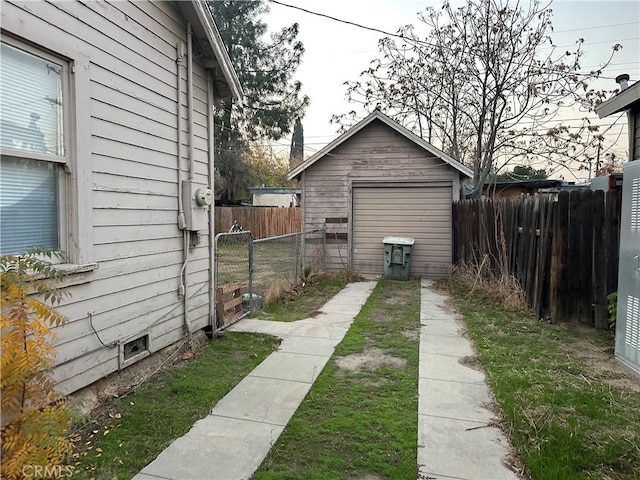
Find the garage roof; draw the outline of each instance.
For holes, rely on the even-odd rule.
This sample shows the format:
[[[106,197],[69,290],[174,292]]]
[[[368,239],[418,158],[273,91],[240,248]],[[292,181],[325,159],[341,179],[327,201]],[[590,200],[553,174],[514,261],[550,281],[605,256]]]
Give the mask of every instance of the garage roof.
[[[375,120],[381,121],[419,146],[447,163],[467,177],[472,179],[473,175],[472,170],[450,156],[435,147],[417,135],[402,126],[381,112],[380,110],[376,109],[369,115],[343,134],[334,140],[308,159],[290,171],[286,177],[290,180],[299,176],[302,172],[315,163],[336,147],[343,143],[365,127]]]

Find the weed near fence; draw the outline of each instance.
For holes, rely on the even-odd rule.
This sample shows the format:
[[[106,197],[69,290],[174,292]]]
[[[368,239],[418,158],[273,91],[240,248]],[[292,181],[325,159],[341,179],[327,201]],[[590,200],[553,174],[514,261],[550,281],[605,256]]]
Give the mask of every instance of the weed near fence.
[[[521,197],[514,199],[480,199],[457,202],[453,205],[454,228],[454,259],[456,263],[476,265],[488,258],[492,271],[507,271],[516,278],[524,291],[528,302],[538,318],[549,317],[553,322],[576,321],[603,329],[608,328],[607,295],[617,290],[617,279],[620,209],[620,194],[614,191],[607,192],[586,190],[559,193],[557,201],[549,196]]]

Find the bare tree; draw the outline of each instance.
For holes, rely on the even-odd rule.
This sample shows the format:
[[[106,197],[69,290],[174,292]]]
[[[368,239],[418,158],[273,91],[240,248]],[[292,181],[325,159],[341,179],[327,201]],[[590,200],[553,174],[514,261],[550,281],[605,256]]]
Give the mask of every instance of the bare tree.
[[[422,39],[414,26],[403,27],[395,38],[386,37],[378,41],[381,57],[374,59],[359,81],[347,82],[347,95],[351,102],[362,104],[366,112],[379,108],[447,153],[472,167],[474,172],[474,194],[478,195],[488,176],[513,161],[524,164],[533,159],[554,164],[578,160],[586,164],[592,161],[596,147],[604,141],[597,128],[585,116],[609,93],[592,89],[589,82],[599,77],[621,45],[614,45],[610,56],[598,70],[583,72],[580,67],[583,39],[577,39],[575,48],[561,51],[553,45],[550,35],[553,29],[551,7],[534,1],[523,4],[506,0],[471,0],[456,10],[446,1],[440,10],[429,8],[420,14],[421,29],[428,32]],[[570,127],[562,124],[558,114],[569,109],[584,116]],[[335,116],[332,121],[345,126],[358,118],[354,110],[346,114]]]

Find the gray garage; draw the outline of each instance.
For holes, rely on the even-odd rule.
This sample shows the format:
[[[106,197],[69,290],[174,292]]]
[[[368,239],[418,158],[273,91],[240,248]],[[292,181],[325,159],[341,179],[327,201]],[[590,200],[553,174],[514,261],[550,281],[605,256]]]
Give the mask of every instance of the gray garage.
[[[460,198],[462,179],[473,176],[471,170],[376,110],[348,131],[291,171],[288,178],[300,178],[302,190],[303,227],[306,231],[326,229],[326,247],[325,266],[328,271],[338,271],[351,268],[364,275],[379,275],[383,273],[384,250],[382,240],[386,236],[407,236],[415,239],[412,255],[412,274],[437,278],[446,274],[451,266],[452,250],[451,202]],[[317,245],[309,243],[305,247],[308,262],[317,250]]]

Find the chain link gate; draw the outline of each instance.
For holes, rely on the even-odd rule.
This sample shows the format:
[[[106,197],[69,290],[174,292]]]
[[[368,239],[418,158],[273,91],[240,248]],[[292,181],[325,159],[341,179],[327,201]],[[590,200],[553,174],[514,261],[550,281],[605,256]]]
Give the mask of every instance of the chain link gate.
[[[238,321],[268,302],[279,298],[306,275],[305,270],[322,271],[324,267],[324,230],[313,230],[305,234],[301,232],[258,239],[254,239],[250,231],[218,233],[215,238],[215,258],[216,312],[215,331],[220,330]],[[312,252],[308,255],[312,264],[305,269],[305,248]]]
[[[215,238],[215,256],[214,283],[216,287],[216,317],[214,331],[218,331],[238,321],[250,313],[253,295],[252,281],[253,261],[253,235],[249,231],[218,233]]]

